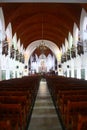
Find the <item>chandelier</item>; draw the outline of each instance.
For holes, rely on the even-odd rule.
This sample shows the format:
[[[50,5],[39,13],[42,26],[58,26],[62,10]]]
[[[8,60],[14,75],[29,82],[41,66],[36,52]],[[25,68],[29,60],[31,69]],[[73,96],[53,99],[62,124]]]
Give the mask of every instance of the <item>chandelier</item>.
[[[44,41],[42,40],[39,46],[38,47],[38,48],[42,54],[43,53],[45,52],[47,48]]]
[[[38,47],[38,49],[39,49],[41,53],[44,53],[47,48],[43,39],[43,16],[42,18],[42,40]]]

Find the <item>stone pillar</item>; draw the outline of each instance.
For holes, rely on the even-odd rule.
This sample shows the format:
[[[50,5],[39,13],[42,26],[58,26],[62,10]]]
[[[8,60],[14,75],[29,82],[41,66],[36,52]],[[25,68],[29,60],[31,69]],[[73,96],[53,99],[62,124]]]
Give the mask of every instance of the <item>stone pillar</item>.
[[[80,79],[81,79],[81,68],[79,68],[81,67],[77,68],[77,78]]]

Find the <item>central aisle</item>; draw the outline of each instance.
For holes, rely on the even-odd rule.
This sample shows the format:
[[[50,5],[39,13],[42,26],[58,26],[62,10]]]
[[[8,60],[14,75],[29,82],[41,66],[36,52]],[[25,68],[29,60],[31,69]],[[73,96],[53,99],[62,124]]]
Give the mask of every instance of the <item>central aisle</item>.
[[[51,98],[51,96],[47,87],[46,81],[43,79],[40,83],[39,89],[36,99],[34,107],[31,118],[28,130],[62,130],[62,128],[60,122],[56,113],[56,112],[53,102]]]

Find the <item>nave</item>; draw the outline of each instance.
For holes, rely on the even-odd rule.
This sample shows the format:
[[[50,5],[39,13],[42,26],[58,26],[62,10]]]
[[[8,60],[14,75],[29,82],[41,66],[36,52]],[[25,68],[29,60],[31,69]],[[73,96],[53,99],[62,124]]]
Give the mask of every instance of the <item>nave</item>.
[[[87,81],[83,80],[79,80],[60,76],[46,75],[44,80],[43,81],[42,76],[35,75],[32,76],[27,76],[22,78],[9,80],[5,80],[0,82],[0,130],[51,130],[87,130]]]
[[[56,112],[55,107],[52,100],[51,96],[48,89],[47,84],[45,80],[46,79],[42,79],[40,82],[39,88],[36,99],[34,107],[32,112],[31,119],[30,121],[28,130],[62,130],[62,127],[60,121]]]

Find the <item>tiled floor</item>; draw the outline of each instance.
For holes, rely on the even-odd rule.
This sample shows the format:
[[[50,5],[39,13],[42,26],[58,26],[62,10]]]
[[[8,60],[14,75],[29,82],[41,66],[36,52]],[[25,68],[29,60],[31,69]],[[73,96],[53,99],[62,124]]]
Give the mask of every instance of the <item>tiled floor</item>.
[[[46,81],[41,81],[40,84],[38,92],[35,103],[31,118],[28,130],[62,130],[62,128],[59,120],[54,107],[49,91],[46,84]]]

